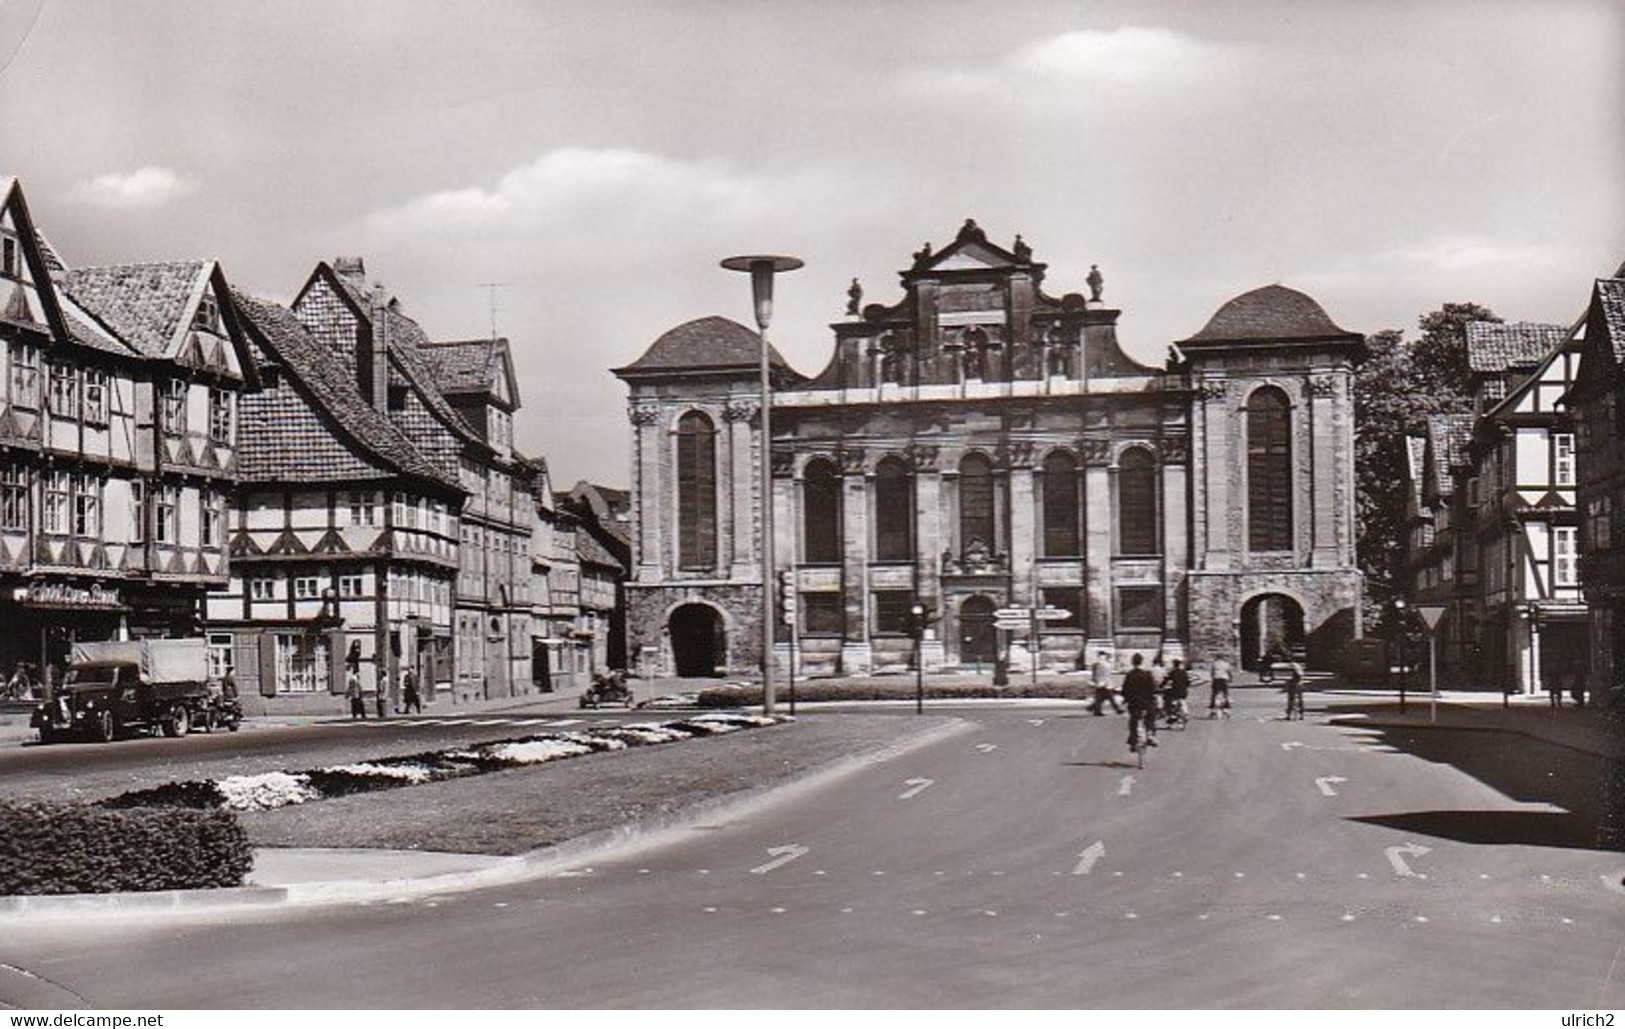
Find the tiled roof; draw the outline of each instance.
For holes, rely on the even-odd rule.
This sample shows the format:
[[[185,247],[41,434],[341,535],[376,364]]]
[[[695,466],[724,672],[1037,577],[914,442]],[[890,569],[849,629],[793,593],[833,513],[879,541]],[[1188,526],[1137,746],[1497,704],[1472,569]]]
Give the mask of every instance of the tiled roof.
[[[580,531],[575,534],[577,555],[580,562],[621,569],[623,564],[601,543],[589,531]]]
[[[62,272],[59,280],[65,293],[137,351],[149,357],[164,357],[190,300],[210,262],[188,261],[67,269]]]
[[[1415,436],[1407,436],[1405,440],[1409,477],[1413,490],[1419,489],[1423,479],[1423,472],[1427,441],[1425,437]]]
[[[496,367],[492,359],[495,339],[461,341],[439,341],[427,343],[424,355],[439,373],[436,382],[444,393],[484,393],[493,389]]]
[[[1597,279],[1597,292],[1603,318],[1606,328],[1611,340],[1616,360],[1625,363],[1625,278]]]
[[[684,323],[662,334],[637,360],[614,372],[650,372],[723,368],[756,367],[760,361],[760,341],[757,333],[734,321],[718,316],[707,316]],[[780,354],[770,346],[770,362],[779,367],[789,367]]]
[[[467,442],[482,443],[481,439],[451,405],[436,385],[436,370],[428,363],[423,350],[430,344],[428,336],[416,321],[402,313],[394,301],[390,299],[383,307],[387,327],[392,366],[399,376],[423,398],[425,404],[458,436]],[[373,309],[365,282],[335,271],[333,278],[362,312],[369,312]]]
[[[1472,371],[1483,373],[1501,372],[1516,368],[1529,368],[1539,363],[1541,359],[1564,342],[1569,330],[1565,326],[1531,322],[1501,323],[1474,321],[1465,325],[1468,364]]]
[[[290,406],[282,390],[270,389],[243,397],[243,436],[239,450],[239,467],[245,481],[340,481],[394,471],[456,489],[459,484],[422,455],[390,417],[376,410],[359,394],[345,365],[307,331],[291,310],[233,290],[234,301],[257,332],[251,335],[267,363],[278,365],[289,378],[297,380],[321,420],[309,418],[306,412]]]
[[[1470,414],[1436,414],[1428,416],[1427,431],[1437,491],[1440,496],[1449,496],[1453,491],[1452,469],[1466,463],[1468,447],[1476,417]]]
[[[1213,342],[1239,342],[1257,340],[1359,339],[1358,334],[1350,333],[1333,323],[1321,305],[1306,294],[1280,285],[1269,285],[1237,296],[1222,305],[1200,332],[1181,343],[1186,345]]]

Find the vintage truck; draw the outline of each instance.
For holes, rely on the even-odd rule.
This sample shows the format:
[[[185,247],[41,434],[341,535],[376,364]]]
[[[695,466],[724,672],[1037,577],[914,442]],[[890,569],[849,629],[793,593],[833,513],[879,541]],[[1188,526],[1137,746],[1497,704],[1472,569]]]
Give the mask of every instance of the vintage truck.
[[[165,735],[177,737],[217,719],[217,708],[208,685],[206,645],[202,639],[148,640],[74,643],[68,668],[53,696],[37,706],[30,721],[44,744],[74,735],[109,743],[124,729],[162,730]]]

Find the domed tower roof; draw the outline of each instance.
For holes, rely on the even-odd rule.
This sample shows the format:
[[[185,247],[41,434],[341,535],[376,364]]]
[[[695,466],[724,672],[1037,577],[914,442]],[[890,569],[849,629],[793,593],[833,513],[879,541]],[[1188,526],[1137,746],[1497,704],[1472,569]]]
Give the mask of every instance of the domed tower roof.
[[[758,368],[760,358],[760,343],[757,333],[735,321],[718,316],[706,316],[678,325],[659,336],[637,361],[612,371],[620,377],[727,371]],[[776,370],[794,373],[782,356],[770,346],[769,361]]]
[[[1319,303],[1305,293],[1277,284],[1263,287],[1238,295],[1221,306],[1200,332],[1179,344],[1183,347],[1206,344],[1288,341],[1361,340],[1361,335],[1342,329],[1333,322]]]

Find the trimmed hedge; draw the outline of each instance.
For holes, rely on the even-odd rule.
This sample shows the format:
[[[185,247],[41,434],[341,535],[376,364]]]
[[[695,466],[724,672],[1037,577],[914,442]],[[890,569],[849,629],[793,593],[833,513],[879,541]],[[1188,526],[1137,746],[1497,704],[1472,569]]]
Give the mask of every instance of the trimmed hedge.
[[[1034,689],[1029,682],[1017,686],[1013,681],[1011,686],[926,684],[922,693],[926,699],[1005,698],[1089,699],[1092,695],[1091,687],[1085,683],[1042,683]],[[798,683],[795,688],[797,702],[897,700],[913,700],[916,696],[915,683],[894,681],[888,682],[864,682]],[[736,708],[761,705],[764,691],[758,686],[703,689],[697,695],[697,707],[709,709]],[[775,692],[778,704],[787,703],[790,687],[780,683]]]
[[[171,808],[116,811],[82,805],[0,800],[0,895],[132,892],[241,886],[253,863],[247,835],[232,812]]]

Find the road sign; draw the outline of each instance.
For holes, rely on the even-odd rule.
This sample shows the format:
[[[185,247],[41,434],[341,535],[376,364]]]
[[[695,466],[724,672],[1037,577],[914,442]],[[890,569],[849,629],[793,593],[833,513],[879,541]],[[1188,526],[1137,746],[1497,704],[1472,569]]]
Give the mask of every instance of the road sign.
[[[1072,611],[1047,605],[1033,613],[1041,621],[1055,621],[1066,620],[1072,618]]]
[[[996,629],[1008,631],[1023,631],[1031,628],[1030,622],[1027,618],[1013,619],[1000,618],[993,623]]]
[[[1028,619],[1031,615],[1031,609],[1023,607],[998,608],[994,613],[995,619]]]
[[[1421,617],[1430,633],[1435,630],[1446,609],[1443,605],[1418,605],[1414,608]]]

